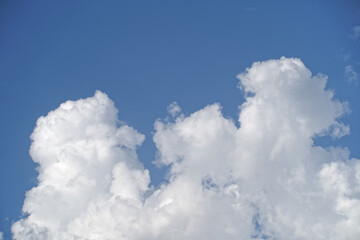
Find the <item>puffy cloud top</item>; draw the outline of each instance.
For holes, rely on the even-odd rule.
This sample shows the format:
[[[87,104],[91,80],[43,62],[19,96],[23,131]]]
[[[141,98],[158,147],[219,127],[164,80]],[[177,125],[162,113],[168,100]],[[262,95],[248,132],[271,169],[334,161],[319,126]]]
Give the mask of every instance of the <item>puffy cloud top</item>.
[[[115,105],[104,93],[96,92],[94,97],[66,102],[45,117],[40,117],[32,135],[31,156],[39,165],[38,186],[27,192],[23,210],[28,215],[11,226],[15,239],[122,239],[126,240],[155,239],[272,239],[276,240],[297,239],[356,239],[360,234],[360,160],[349,158],[349,152],[342,148],[314,146],[312,138],[321,135],[340,137],[349,133],[349,127],[337,120],[348,111],[347,104],[333,99],[333,92],[325,89],[327,78],[323,75],[313,76],[300,60],[284,58],[255,63],[238,76],[241,88],[248,93],[244,103],[240,106],[239,129],[231,119],[223,118],[220,104],[210,105],[186,117],[176,103],[171,104],[169,112],[175,120],[156,120],[154,140],[158,150],[157,163],[169,166],[168,181],[158,188],[151,187],[149,173],[137,159],[136,150],[145,137],[129,126],[119,124]]]

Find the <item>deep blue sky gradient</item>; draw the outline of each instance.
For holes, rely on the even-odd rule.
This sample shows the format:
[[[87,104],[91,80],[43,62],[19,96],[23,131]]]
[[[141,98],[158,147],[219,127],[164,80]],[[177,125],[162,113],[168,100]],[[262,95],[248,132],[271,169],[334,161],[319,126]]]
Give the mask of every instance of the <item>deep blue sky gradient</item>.
[[[297,1],[159,1],[43,1],[18,1],[2,0],[0,4],[0,203],[0,231],[4,231],[6,239],[10,239],[10,225],[21,217],[21,209],[26,191],[36,184],[36,167],[28,153],[31,142],[29,138],[38,117],[45,115],[68,99],[74,100],[92,96],[97,88],[108,94],[119,110],[119,118],[145,135],[147,139],[139,150],[139,157],[150,170],[154,185],[158,185],[163,179],[164,169],[155,168],[151,163],[154,159],[156,150],[152,142],[153,123],[158,118],[167,117],[166,108],[171,102],[177,101],[185,113],[189,114],[211,103],[218,102],[223,106],[223,114],[237,121],[238,107],[243,102],[243,93],[238,89],[236,75],[254,62],[283,56],[290,57],[299,57],[314,74],[321,72],[329,76],[327,87],[335,90],[335,97],[349,102],[352,113],[342,119],[351,126],[351,135],[338,140],[323,138],[316,139],[316,144],[348,146],[353,157],[360,157],[359,139],[360,135],[360,84],[349,83],[344,75],[345,66],[352,65],[360,73],[360,39],[350,39],[351,29],[360,23],[360,1],[311,0]]]

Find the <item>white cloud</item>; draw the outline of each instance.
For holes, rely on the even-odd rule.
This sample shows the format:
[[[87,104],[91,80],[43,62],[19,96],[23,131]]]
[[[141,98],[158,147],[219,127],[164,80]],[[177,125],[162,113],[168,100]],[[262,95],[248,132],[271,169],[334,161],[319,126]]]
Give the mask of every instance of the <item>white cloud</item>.
[[[352,65],[349,65],[345,67],[345,75],[350,83],[358,83],[359,79],[359,75],[354,69]]]
[[[117,111],[112,101],[104,94],[97,91],[94,97],[75,101],[68,101],[44,117],[39,118],[35,129],[31,137],[33,142],[30,151],[33,160],[39,164],[38,186],[27,192],[23,210],[30,215],[26,218],[14,224],[12,228],[15,239],[72,239],[78,234],[83,237],[97,236],[97,227],[86,221],[92,214],[96,214],[96,220],[106,224],[111,219],[112,215],[102,217],[95,211],[104,204],[108,208],[109,214],[117,214],[109,211],[118,202],[129,202],[129,206],[141,204],[143,194],[148,190],[149,176],[147,170],[143,170],[142,165],[138,162],[135,149],[144,140],[144,136],[127,126],[117,127]],[[81,232],[85,227],[90,227],[92,231]],[[100,229],[104,231],[109,225]],[[84,226],[87,222],[90,225]]]
[[[169,114],[173,117],[175,117],[181,112],[181,108],[178,104],[177,102],[174,102],[170,104],[167,109]]]
[[[360,25],[358,26],[356,26],[351,29],[351,31],[350,38],[355,39],[357,39],[360,35]]]
[[[3,232],[0,232],[0,240],[3,240]]]
[[[360,160],[349,158],[349,152],[345,149],[332,147],[325,149],[313,144],[312,138],[321,134],[332,134],[337,137],[349,132],[348,126],[337,120],[347,111],[347,105],[333,99],[333,92],[325,89],[326,79],[324,75],[313,76],[299,59],[282,59],[258,62],[238,76],[244,92],[251,92],[240,108],[240,128],[236,127],[233,121],[222,116],[220,104],[210,105],[186,117],[182,114],[173,120],[156,121],[154,141],[158,149],[158,163],[169,166],[168,182],[157,189],[150,187],[149,174],[137,159],[136,150],[143,140],[144,136],[127,126],[117,126],[117,110],[105,94],[98,92],[92,97],[74,102],[69,101],[39,120],[32,136],[31,155],[34,161],[39,163],[39,185],[27,193],[23,209],[29,216],[15,223],[12,228],[14,239],[202,239],[285,239],[356,239],[360,234]],[[181,111],[177,103],[169,107],[169,113],[175,116]]]

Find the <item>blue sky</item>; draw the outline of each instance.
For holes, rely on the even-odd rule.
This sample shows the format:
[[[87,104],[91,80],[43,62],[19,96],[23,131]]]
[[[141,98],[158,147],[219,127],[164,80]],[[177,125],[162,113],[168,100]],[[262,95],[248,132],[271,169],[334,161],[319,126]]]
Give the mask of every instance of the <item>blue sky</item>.
[[[155,119],[167,117],[167,106],[176,100],[186,116],[216,102],[221,104],[223,116],[238,120],[239,106],[244,100],[244,93],[237,88],[238,82],[236,75],[242,72],[254,62],[280,58],[282,56],[299,58],[313,74],[322,73],[328,76],[327,88],[335,90],[335,98],[349,102],[351,113],[344,116],[341,121],[351,126],[350,134],[339,139],[324,137],[315,139],[315,144],[348,147],[351,157],[359,158],[360,118],[360,43],[360,36],[356,35],[355,27],[360,25],[360,5],[358,1],[325,1],[1,1],[0,6],[0,126],[1,130],[0,159],[0,231],[4,232],[5,239],[10,239],[10,226],[22,216],[21,210],[25,197],[25,193],[37,184],[36,164],[29,157],[30,137],[38,118],[57,108],[63,102],[93,96],[96,89],[107,93],[119,111],[118,118],[145,135],[146,139],[138,151],[139,158],[150,172],[152,183],[157,186],[163,180],[164,168],[158,169],[151,163],[155,158],[156,149],[152,139]],[[347,65],[358,76],[350,80],[345,71]]]

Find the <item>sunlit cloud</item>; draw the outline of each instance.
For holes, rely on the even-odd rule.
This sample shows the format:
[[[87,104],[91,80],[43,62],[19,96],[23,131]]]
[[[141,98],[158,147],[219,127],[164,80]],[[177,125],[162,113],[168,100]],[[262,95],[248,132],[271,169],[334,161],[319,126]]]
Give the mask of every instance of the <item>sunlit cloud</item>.
[[[119,125],[117,109],[107,95],[98,90],[93,97],[62,103],[60,107],[39,118],[32,134],[31,157],[39,165],[38,185],[26,193],[23,209],[26,216],[11,227],[15,239],[181,239],[314,239],[356,239],[360,234],[360,160],[350,159],[347,148],[335,147],[324,148],[314,145],[313,138],[320,135],[339,137],[350,133],[350,127],[339,120],[348,110],[347,104],[334,98],[334,93],[326,88],[327,76],[320,74],[314,76],[298,58],[284,58],[255,63],[238,76],[241,89],[247,94],[244,103],[240,107],[239,128],[232,119],[223,117],[220,103],[210,104],[186,117],[177,103],[173,103],[167,108],[171,117],[155,122],[153,139],[158,151],[156,163],[170,167],[166,180],[158,189],[151,185],[149,174],[135,153],[144,140],[144,136],[128,125]]]

